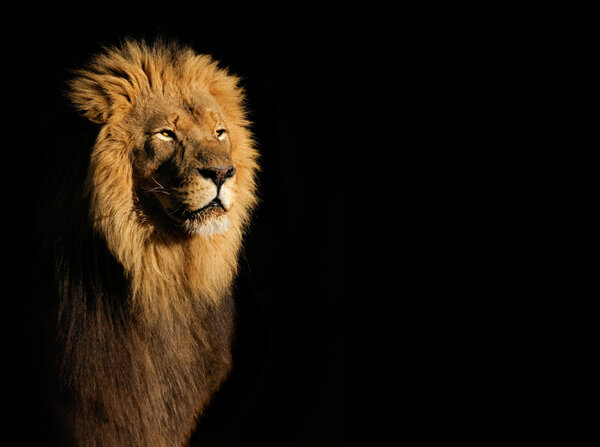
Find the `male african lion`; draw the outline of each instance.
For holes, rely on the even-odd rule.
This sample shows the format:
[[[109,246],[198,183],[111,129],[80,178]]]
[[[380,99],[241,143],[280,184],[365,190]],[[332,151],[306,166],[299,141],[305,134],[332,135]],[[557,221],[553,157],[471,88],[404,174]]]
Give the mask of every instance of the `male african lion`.
[[[76,446],[182,446],[189,442],[199,416],[230,370],[233,311],[231,288],[236,271],[238,254],[251,211],[256,202],[255,185],[257,158],[243,104],[243,93],[237,80],[208,56],[195,54],[191,49],[174,44],[127,41],[121,46],[107,49],[77,74],[70,84],[70,99],[83,115],[99,125],[91,151],[83,146],[70,156],[47,188],[41,217],[47,253],[51,255],[57,292],[54,355],[59,413],[70,437]]]

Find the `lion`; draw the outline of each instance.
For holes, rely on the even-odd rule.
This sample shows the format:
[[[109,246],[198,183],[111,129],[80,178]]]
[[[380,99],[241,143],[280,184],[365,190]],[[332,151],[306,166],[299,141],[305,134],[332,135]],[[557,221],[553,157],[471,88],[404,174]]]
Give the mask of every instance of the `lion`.
[[[175,43],[126,40],[121,45],[105,48],[70,79],[68,97],[79,113],[93,123],[96,137],[89,147],[76,147],[44,189],[40,232],[52,264],[55,292],[52,358],[57,413],[68,439],[75,446],[187,446],[205,407],[232,369],[231,347],[234,327],[234,306],[232,290],[238,267],[238,258],[257,198],[258,153],[251,131],[240,80],[208,55],[198,54],[191,48]]]

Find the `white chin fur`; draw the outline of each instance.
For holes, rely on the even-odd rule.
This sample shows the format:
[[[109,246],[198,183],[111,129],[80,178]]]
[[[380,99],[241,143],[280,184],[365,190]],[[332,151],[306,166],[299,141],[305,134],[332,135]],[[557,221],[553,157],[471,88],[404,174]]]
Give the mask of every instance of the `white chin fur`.
[[[187,234],[194,235],[198,235],[206,237],[210,237],[216,235],[225,233],[229,227],[230,221],[226,215],[211,218],[199,224],[192,221],[187,221],[182,223],[182,227]]]

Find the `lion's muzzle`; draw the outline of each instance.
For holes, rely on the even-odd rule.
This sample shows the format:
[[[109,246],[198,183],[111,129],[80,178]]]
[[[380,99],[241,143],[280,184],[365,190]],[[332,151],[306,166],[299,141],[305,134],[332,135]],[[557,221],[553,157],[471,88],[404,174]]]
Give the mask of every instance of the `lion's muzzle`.
[[[224,232],[229,224],[227,214],[231,207],[234,199],[233,186],[235,182],[236,168],[231,165],[218,165],[208,167],[198,168],[183,178],[169,180],[165,179],[158,179],[164,189],[153,189],[154,196],[158,201],[165,213],[175,225],[183,229],[185,233],[210,235]]]

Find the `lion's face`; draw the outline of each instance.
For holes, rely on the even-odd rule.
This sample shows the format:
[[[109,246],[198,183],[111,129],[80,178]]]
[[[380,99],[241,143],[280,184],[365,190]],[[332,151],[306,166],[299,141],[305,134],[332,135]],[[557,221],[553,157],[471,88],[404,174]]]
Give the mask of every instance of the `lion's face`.
[[[185,234],[210,235],[224,233],[229,225],[228,213],[235,203],[236,167],[232,155],[232,142],[227,123],[216,102],[208,93],[194,95],[193,103],[181,103],[181,99],[155,96],[139,102],[132,115],[137,132],[134,138],[135,144],[132,156],[134,182],[141,209],[160,226],[167,229],[178,229]]]

